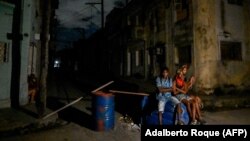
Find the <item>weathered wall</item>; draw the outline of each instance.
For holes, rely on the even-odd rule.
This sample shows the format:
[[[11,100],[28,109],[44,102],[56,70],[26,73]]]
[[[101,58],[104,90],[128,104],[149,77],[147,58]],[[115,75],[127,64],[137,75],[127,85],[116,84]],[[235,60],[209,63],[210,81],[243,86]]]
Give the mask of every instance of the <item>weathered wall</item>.
[[[236,87],[249,85],[250,78],[249,77],[249,70],[250,65],[249,60],[249,31],[249,10],[249,3],[243,6],[228,4],[226,0],[219,1],[215,0],[205,0],[201,1],[197,0],[193,0],[194,28],[194,69],[197,80],[196,86],[197,90],[202,90],[208,94],[213,93],[213,90],[218,87],[222,87],[226,85],[236,86]],[[242,43],[242,60],[236,61],[221,61],[220,41],[236,41]],[[225,31],[231,34],[226,37],[223,33]]]
[[[212,89],[218,85],[218,78],[217,80],[218,75],[217,71],[218,63],[217,65],[218,59],[217,55],[218,49],[218,42],[216,36],[216,21],[215,14],[216,16],[215,1],[217,0],[193,0],[193,25],[194,31],[193,29],[194,39],[194,70],[196,78],[196,87],[198,90],[202,90],[209,93]]]
[[[175,58],[174,50],[173,33],[173,8],[174,10],[173,6],[173,2],[171,2],[168,8],[165,8],[165,28],[166,34],[165,38],[166,42],[166,48],[165,52],[166,56],[165,55],[166,59],[165,57],[166,61],[166,65],[169,67],[170,75],[172,75],[173,76],[175,72],[175,61],[174,56]]]
[[[32,22],[32,18],[34,18],[31,13],[32,11],[32,5],[31,0],[23,0],[23,6],[22,21],[21,32],[24,36],[23,35],[23,39],[21,42],[21,61],[20,80],[20,94],[19,98],[20,105],[22,105],[27,104],[28,100],[28,85],[27,81],[28,75],[28,69],[29,55],[29,51],[31,34]]]
[[[244,23],[243,21],[244,25],[243,31],[244,35],[244,46],[245,46],[244,50],[245,54],[244,52],[244,58],[246,70],[245,76],[243,78],[245,79],[242,79],[244,83],[245,86],[249,88],[250,86],[250,74],[249,76],[250,72],[250,17],[249,19],[250,15],[250,1],[248,0],[244,0],[243,7]]]
[[[244,1],[246,2],[242,6],[233,4],[229,4],[226,0],[222,0],[220,1],[216,1],[216,5],[218,5],[217,10],[216,8],[217,22],[217,35],[219,41],[237,41],[242,43],[242,61],[219,61],[219,66],[217,71],[220,72],[219,75],[220,86],[226,85],[243,86],[247,84],[248,83],[249,84],[250,77],[249,76],[249,66],[250,68],[249,59],[249,52],[246,50],[249,50],[249,45],[247,44],[247,40],[249,41],[249,29],[249,21],[248,23],[249,17],[249,10],[247,13],[247,9],[249,9],[250,4],[245,4],[249,1]],[[230,33],[230,37],[224,37],[222,33],[224,32],[222,31],[226,31]],[[221,8],[225,9],[222,12]],[[220,54],[218,53],[219,54],[219,58],[220,58]],[[223,15],[225,16],[220,16]]]
[[[243,6],[244,10],[244,29],[245,33],[244,31],[245,39],[245,59],[246,61],[250,61],[250,17],[249,19],[250,15],[250,2],[249,0],[245,0],[244,3],[244,8]]]
[[[11,33],[12,32],[12,28],[13,12],[14,6],[12,5],[0,2],[0,42],[3,42],[8,44],[9,49],[7,55],[8,53],[8,61],[6,62],[0,62],[0,108],[6,107],[10,107],[11,102],[10,101],[11,74],[12,57],[11,54],[12,50],[11,49],[12,45],[12,41],[7,39],[6,37],[7,33]]]

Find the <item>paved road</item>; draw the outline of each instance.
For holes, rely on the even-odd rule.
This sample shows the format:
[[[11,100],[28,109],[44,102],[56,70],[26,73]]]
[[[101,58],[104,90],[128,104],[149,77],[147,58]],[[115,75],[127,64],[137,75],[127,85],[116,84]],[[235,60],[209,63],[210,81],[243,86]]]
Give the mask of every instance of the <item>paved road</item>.
[[[213,112],[205,111],[203,113],[204,117],[210,126],[211,125],[250,125],[250,108],[244,108],[244,109],[226,110],[217,112]]]
[[[24,135],[22,135],[1,139],[1,141],[87,141],[85,140],[92,141],[140,141],[140,134],[141,133],[136,130],[131,130],[124,124],[119,123],[113,131],[100,132],[91,130],[85,127],[72,122],[66,125],[56,128],[44,131],[37,132]],[[204,112],[204,116],[205,118],[208,122],[208,124],[220,125],[237,124],[242,125],[246,124],[250,125],[250,118],[249,120],[250,113],[250,109],[237,109],[239,110],[234,110],[215,112]]]
[[[59,118],[65,121],[70,121],[64,125],[59,127],[21,135],[14,136],[10,137],[0,138],[1,141],[87,141],[140,141],[140,132],[136,129],[130,128],[129,124],[120,121],[120,117],[122,117],[122,113],[116,112],[115,117],[116,118],[115,129],[110,131],[96,131],[90,128],[89,124],[91,116],[90,117],[91,113],[89,107],[91,107],[91,96],[82,91],[67,81],[51,81],[50,86],[48,99],[49,98],[48,104],[52,109],[56,109],[60,107],[60,104],[67,104],[68,102],[78,98],[83,95],[84,99],[77,103],[67,110],[63,112],[59,113]],[[246,109],[241,109],[222,111],[211,112],[207,111],[203,111],[203,115],[208,124],[213,125],[244,124],[250,125],[250,108]]]

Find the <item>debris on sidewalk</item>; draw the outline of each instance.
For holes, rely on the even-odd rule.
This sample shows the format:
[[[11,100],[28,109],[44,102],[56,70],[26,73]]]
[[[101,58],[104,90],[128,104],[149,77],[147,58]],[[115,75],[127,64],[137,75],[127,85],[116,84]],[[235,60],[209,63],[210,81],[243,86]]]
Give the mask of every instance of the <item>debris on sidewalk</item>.
[[[130,116],[126,115],[121,117],[120,116],[119,121],[124,129],[134,132],[140,132],[141,130],[140,126],[139,126],[133,122],[132,118]]]

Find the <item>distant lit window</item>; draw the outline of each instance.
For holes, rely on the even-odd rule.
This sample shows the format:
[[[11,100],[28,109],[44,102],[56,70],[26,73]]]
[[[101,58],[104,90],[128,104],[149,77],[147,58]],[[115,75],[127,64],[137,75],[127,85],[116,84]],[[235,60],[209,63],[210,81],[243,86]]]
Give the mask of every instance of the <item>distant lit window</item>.
[[[221,60],[224,61],[232,61],[236,60],[237,62],[237,60],[240,61],[242,60],[242,47],[241,42],[234,42],[222,41],[220,42],[221,56]]]
[[[231,4],[242,6],[243,4],[243,0],[228,0],[228,3]]]
[[[55,60],[54,63],[54,68],[59,68],[60,66],[60,61],[59,60]]]

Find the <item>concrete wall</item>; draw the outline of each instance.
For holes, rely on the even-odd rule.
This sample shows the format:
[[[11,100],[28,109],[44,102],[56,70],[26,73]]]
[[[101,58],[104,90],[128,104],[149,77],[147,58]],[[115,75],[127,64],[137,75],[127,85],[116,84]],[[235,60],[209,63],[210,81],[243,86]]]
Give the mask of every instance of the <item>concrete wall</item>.
[[[250,2],[249,0],[245,0],[243,4],[244,4],[243,10],[244,12],[243,11],[244,19],[244,29],[243,27],[244,35],[244,47],[245,45],[244,51],[245,53],[244,60],[246,63],[245,67],[246,66],[247,67],[246,72],[249,75],[245,75],[243,81],[245,81],[246,79],[245,85],[249,87],[250,85],[250,81],[249,83],[250,79],[249,77],[250,69],[250,17],[249,19],[250,15]]]
[[[166,37],[165,41],[166,39],[166,51],[165,49],[166,57],[166,65],[169,67],[170,73],[173,77],[175,70],[175,60],[174,58],[175,56],[173,36],[174,32],[173,34],[173,27],[174,23],[173,21],[174,13],[173,8],[174,10],[173,5],[173,1],[170,5],[170,7],[165,9],[165,25]]]
[[[220,67],[217,68],[221,69],[217,71],[221,72],[219,79],[221,85],[228,85],[243,86],[247,84],[249,84],[250,77],[249,76],[249,71],[250,63],[248,57],[250,54],[245,51],[248,50],[250,46],[246,44],[246,38],[249,38],[249,36],[246,36],[246,32],[248,31],[249,34],[249,30],[244,30],[249,26],[249,23],[245,22],[247,18],[248,20],[249,18],[249,14],[248,17],[244,14],[244,6],[247,7],[247,5],[239,6],[241,5],[230,4],[225,0],[221,0],[223,1],[216,1],[216,5],[218,5],[221,7],[217,7],[216,12],[218,16],[217,17],[217,35],[219,41],[237,41],[242,43],[242,61],[231,61],[219,62]],[[230,33],[232,34],[228,37],[221,36],[222,31],[226,31]],[[223,13],[221,9],[224,5],[224,11]],[[223,18],[224,17],[224,24],[222,24]],[[222,59],[219,56],[220,60]],[[248,7],[250,6],[248,3]],[[224,4],[220,3],[223,2]]]
[[[208,94],[213,92],[214,88],[221,87],[226,85],[230,85],[238,87],[244,87],[250,84],[249,69],[250,65],[249,58],[249,18],[249,4],[243,6],[228,4],[227,0],[201,0],[193,0],[194,26],[194,68],[195,74],[197,78],[196,88],[203,91]],[[221,58],[220,45],[220,41],[237,41],[242,43],[242,60],[237,61],[222,61]],[[229,36],[225,36],[224,31],[231,33]]]
[[[27,104],[28,100],[28,85],[27,81],[28,73],[29,52],[31,38],[32,20],[32,7],[33,5],[31,0],[23,0],[23,11],[21,21],[22,25],[21,28],[21,32],[24,36],[23,35],[23,39],[21,42],[21,61],[20,80],[20,94],[19,98],[20,105],[22,105]]]
[[[217,0],[193,0],[193,25],[194,31],[193,29],[194,39],[194,58],[193,62],[194,66],[194,72],[197,80],[196,81],[196,89],[204,91],[208,93],[212,92],[213,88],[217,86],[218,84],[218,79],[217,79],[219,74],[217,73],[218,63],[218,54],[217,56],[218,48],[218,42],[216,36],[216,21],[215,14],[216,16],[215,1]]]
[[[0,42],[4,42],[7,43],[8,49],[8,60],[9,61],[0,63],[0,108],[9,107],[10,107],[11,102],[10,101],[11,74],[12,57],[11,56],[12,41],[7,39],[7,33],[11,33],[12,31],[12,27],[13,13],[14,5],[11,5],[6,3],[0,2]]]
[[[250,79],[248,74],[250,73],[250,27],[250,1],[245,0],[243,6],[228,4],[228,0],[187,0],[189,11],[188,18],[177,21],[176,14],[174,10],[175,6],[172,2],[168,8],[163,5],[164,1],[151,2],[147,7],[143,8],[142,12],[145,14],[145,24],[143,27],[144,31],[145,51],[145,64],[143,69],[146,77],[148,73],[152,76],[158,75],[159,69],[159,65],[156,61],[156,55],[150,55],[151,63],[149,66],[147,52],[156,47],[159,43],[165,45],[165,64],[169,67],[172,74],[174,74],[178,63],[178,56],[176,52],[178,52],[178,48],[183,47],[187,45],[191,46],[191,67],[189,72],[195,75],[197,80],[195,87],[199,92],[200,90],[208,94],[213,93],[215,88],[227,85],[242,86],[246,87],[250,85]],[[220,41],[238,41],[242,43],[242,61],[221,61]],[[230,36],[224,36],[223,31],[229,32]],[[133,55],[131,54],[132,63],[133,63],[134,59]],[[133,68],[136,68],[132,65],[132,72],[136,72]],[[124,64],[128,64],[126,61]]]
[[[39,1],[31,1],[31,25],[30,40],[31,46],[30,44],[29,51],[29,61],[28,70],[28,74],[34,73],[37,76],[39,73],[39,68],[40,64],[39,63],[39,58],[41,57],[38,57],[40,52],[40,38],[41,18],[39,8]]]
[[[246,32],[249,31],[250,31],[250,17],[249,19],[250,15],[250,1],[245,0],[244,3],[244,31],[247,31],[243,33],[245,33],[245,42],[246,50],[246,54],[250,54],[250,32]],[[250,61],[250,55],[246,55],[245,57],[246,61]]]

